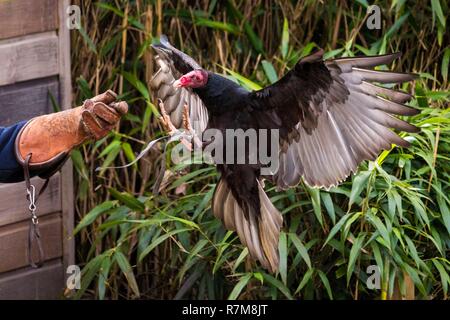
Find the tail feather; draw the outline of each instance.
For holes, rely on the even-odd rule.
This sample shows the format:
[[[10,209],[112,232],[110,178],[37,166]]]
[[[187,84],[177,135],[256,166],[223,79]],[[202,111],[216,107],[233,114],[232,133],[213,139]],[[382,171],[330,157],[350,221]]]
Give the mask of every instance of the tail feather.
[[[223,222],[225,227],[229,230],[236,231],[243,245],[247,246],[251,257],[256,260],[260,261],[261,265],[272,273],[278,271],[279,260],[278,247],[279,235],[283,220],[280,212],[276,209],[267,196],[258,180],[256,180],[261,205],[259,213],[252,211],[248,213],[248,220],[245,216],[243,210],[239,205],[228,186],[225,179],[221,179],[217,185],[213,199],[212,206],[213,214]]]
[[[278,246],[280,230],[282,226],[283,220],[281,214],[272,203],[265,192],[259,181],[257,181],[261,205],[260,215],[259,231],[264,252],[270,266],[268,269],[275,273],[278,270],[279,260]]]

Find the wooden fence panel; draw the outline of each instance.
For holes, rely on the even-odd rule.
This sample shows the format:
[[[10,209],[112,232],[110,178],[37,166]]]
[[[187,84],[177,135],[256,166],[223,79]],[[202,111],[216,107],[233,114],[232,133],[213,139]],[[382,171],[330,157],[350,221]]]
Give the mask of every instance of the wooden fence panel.
[[[29,219],[28,203],[26,200],[25,184],[23,183],[7,184],[0,184],[0,196],[2,200],[7,198],[7,201],[0,201],[0,227]],[[62,208],[61,199],[61,183],[60,174],[58,173],[51,178],[48,186],[44,193],[40,196],[38,204],[38,209],[36,212],[38,217],[57,212],[61,212]],[[31,180],[38,191],[45,181],[36,177]]]
[[[0,3],[0,39],[8,38],[48,31],[57,29],[57,19],[58,17],[56,8],[58,0],[2,0]]]
[[[9,271],[28,266],[27,252],[29,221],[24,221],[10,226],[0,228],[0,273]],[[57,213],[40,219],[39,226],[41,234],[41,239],[44,251],[45,261],[60,257],[62,256],[61,214]],[[33,258],[37,259],[37,252],[34,247],[33,252]]]
[[[64,271],[63,266],[60,260],[56,260],[46,264],[46,265],[40,269],[35,269],[27,268],[18,270],[13,272],[0,275],[0,299],[4,300],[25,299],[56,299],[62,296],[64,285]]]
[[[63,246],[64,257],[63,261],[65,270],[70,265],[75,264],[75,246],[73,237],[74,221],[74,194],[73,167],[70,159],[61,170],[61,183],[63,191],[61,195],[62,202],[63,222],[63,236],[65,240]],[[60,101],[62,108],[70,108],[72,103],[70,48],[70,31],[66,26],[66,20],[60,17],[59,22],[59,76],[61,97]],[[70,0],[60,0],[58,8],[59,16],[63,18],[66,13],[66,8],[70,5]]]
[[[19,121],[26,120],[38,115],[47,114],[53,112],[52,96],[57,104],[59,100],[59,85],[57,77],[51,77],[42,79],[28,81],[6,86],[0,87],[0,113],[2,113],[2,125],[5,126],[11,125]]]
[[[66,8],[70,5],[69,0],[0,0],[0,126],[5,126],[53,111],[51,95],[62,109],[71,108],[70,41],[70,31],[65,25]],[[37,213],[39,217],[46,262],[42,268],[36,269],[29,268],[26,254],[29,218],[24,184],[0,184],[0,299],[56,299],[62,297],[66,267],[74,263],[74,241],[72,236],[74,219],[73,194],[73,175],[71,162],[69,160],[59,173],[52,177],[48,189],[39,199]],[[33,182],[38,190],[44,181],[38,178],[33,178]]]
[[[57,75],[59,71],[58,58],[58,38],[55,32],[48,32],[32,36],[25,36],[19,40],[10,39],[0,41],[0,61],[1,65],[0,80],[0,85],[5,85],[27,80],[52,76]]]

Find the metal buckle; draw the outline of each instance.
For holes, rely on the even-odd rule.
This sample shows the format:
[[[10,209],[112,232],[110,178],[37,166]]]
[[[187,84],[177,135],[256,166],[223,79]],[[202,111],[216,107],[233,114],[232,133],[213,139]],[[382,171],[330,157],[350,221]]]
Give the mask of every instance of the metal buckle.
[[[29,209],[31,216],[31,220],[33,224],[34,225],[40,224],[38,218],[36,214],[36,210],[37,208],[35,203],[36,197],[36,190],[34,185],[30,185],[30,188],[27,188],[27,196],[30,203],[29,205]]]

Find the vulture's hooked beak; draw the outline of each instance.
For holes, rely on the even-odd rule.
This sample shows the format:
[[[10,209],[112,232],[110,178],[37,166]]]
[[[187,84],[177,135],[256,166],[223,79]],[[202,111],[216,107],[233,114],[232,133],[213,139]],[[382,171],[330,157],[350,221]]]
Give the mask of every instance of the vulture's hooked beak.
[[[181,80],[180,81],[181,77],[180,79],[174,81],[173,83],[173,87],[176,88],[181,88],[183,86]]]
[[[172,85],[173,85],[174,88],[181,88],[189,86],[191,84],[191,80],[185,75],[184,75],[179,78],[179,79],[174,81]]]

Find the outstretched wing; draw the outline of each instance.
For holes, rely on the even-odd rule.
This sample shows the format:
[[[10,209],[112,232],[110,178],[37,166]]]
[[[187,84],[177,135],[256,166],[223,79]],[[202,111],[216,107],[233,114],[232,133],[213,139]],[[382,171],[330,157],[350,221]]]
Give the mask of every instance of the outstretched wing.
[[[401,54],[397,53],[378,56],[344,58],[326,61],[322,60],[322,50],[303,59],[278,82],[261,90],[251,93],[251,100],[261,112],[255,112],[261,128],[279,128],[281,149],[278,170],[272,177],[280,189],[296,185],[302,177],[306,183],[312,186],[329,188],[343,181],[351,172],[355,172],[359,163],[364,160],[374,160],[382,149],[390,149],[392,144],[407,147],[409,143],[390,130],[395,129],[408,132],[417,132],[418,128],[392,115],[416,115],[418,111],[402,104],[411,98],[410,94],[379,86],[371,83],[399,83],[412,80],[416,77],[411,74],[372,70],[376,66],[390,63]]]
[[[185,74],[195,69],[201,69],[197,62],[187,55],[175,48],[170,44],[165,36],[160,36],[160,43],[152,46],[158,54],[155,58],[159,68],[152,78],[150,84],[151,88],[156,92],[157,98],[162,100],[163,104],[175,127],[179,128],[182,124],[183,109],[185,105],[188,105],[190,112],[190,121],[192,126],[196,133],[200,133],[205,129],[208,122],[208,115],[207,110],[200,98],[189,88],[173,88],[173,82]]]

